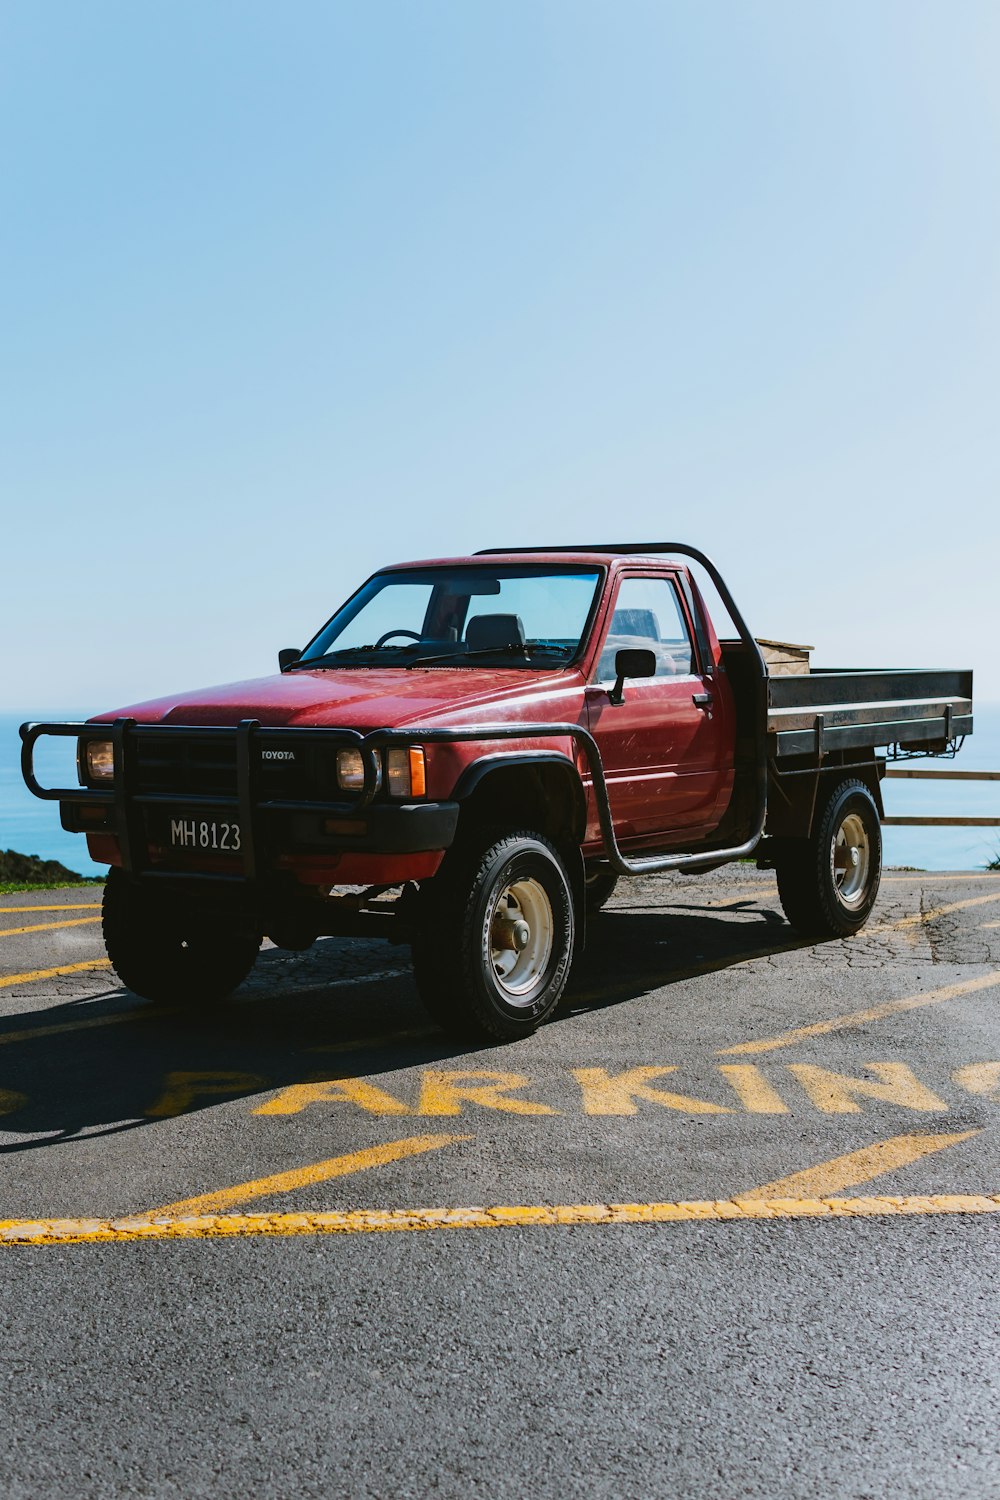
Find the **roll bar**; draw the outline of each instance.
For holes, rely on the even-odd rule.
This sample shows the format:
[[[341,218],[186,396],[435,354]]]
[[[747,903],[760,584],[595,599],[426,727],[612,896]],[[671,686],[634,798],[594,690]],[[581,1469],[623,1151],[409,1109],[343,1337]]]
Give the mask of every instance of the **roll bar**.
[[[601,771],[602,794],[597,796],[597,778],[591,765],[608,862],[618,874],[631,875],[697,868],[744,857],[753,851],[762,836],[766,819],[768,775],[767,738],[767,686],[768,670],[760,648],[717,565],[700,549],[682,541],[568,545],[482,549],[476,556],[583,553],[623,556],[650,556],[679,555],[696,561],[709,575],[733,622],[754,666],[758,684],[754,731],[756,757],[755,774],[755,811],[751,835],[741,845],[700,855],[665,855],[627,859],[618,847],[611,821],[602,766]],[[605,809],[609,815],[605,826]]]

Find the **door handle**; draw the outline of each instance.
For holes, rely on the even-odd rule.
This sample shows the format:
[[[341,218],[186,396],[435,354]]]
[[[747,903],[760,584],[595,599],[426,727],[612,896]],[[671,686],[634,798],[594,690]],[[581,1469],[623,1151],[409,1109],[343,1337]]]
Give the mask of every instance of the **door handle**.
[[[695,705],[702,706],[708,706],[712,704],[713,700],[712,694],[708,692],[700,692],[692,694],[692,700]]]

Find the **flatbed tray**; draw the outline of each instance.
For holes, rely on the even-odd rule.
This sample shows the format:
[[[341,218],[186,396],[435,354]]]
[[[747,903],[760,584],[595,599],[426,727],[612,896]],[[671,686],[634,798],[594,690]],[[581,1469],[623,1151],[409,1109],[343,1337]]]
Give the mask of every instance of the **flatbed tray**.
[[[899,746],[903,750],[942,749],[950,742],[972,732],[972,672],[949,670],[819,669],[806,674],[769,677],[767,687],[767,728],[769,753],[776,758],[875,747]]]

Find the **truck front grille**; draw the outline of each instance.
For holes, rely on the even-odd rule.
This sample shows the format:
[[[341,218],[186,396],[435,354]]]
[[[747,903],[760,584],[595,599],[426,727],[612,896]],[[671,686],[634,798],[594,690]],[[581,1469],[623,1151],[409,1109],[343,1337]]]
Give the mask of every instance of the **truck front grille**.
[[[131,786],[140,794],[164,794],[181,799],[187,795],[237,797],[237,742],[234,734],[226,733],[216,738],[200,735],[186,736],[174,730],[160,735],[147,732],[136,738]],[[252,746],[252,772],[256,799],[263,801],[293,799],[339,802],[345,796],[337,787],[335,771],[336,744],[295,743],[294,760],[264,760],[257,745]]]
[[[204,738],[187,739],[176,734],[159,737],[144,735],[135,744],[134,777],[132,784],[139,793],[165,793],[181,796],[188,794],[216,794],[227,797],[237,796],[236,739],[214,741]]]

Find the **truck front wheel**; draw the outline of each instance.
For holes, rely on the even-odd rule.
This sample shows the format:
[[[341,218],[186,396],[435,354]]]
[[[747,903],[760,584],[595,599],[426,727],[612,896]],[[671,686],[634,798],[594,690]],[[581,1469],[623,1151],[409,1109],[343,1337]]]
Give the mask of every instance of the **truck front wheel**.
[[[532,830],[490,835],[451,852],[441,872],[422,892],[423,909],[413,943],[415,977],[423,1004],[435,1021],[450,1032],[493,1041],[511,1041],[530,1035],[555,1009],[565,989],[572,962],[575,937],[574,901],[569,874],[555,846]]]
[[[105,885],[102,912],[103,935],[108,955],[119,978],[133,992],[157,1004],[190,1008],[225,997],[245,979],[255,963],[262,935],[250,920],[235,914],[205,912],[183,898],[159,888],[154,891],[128,879],[120,870],[111,869]]]
[[[859,779],[844,779],[831,790],[816,817],[810,838],[787,841],[775,859],[779,898],[788,921],[805,937],[851,936],[864,925],[876,901],[881,877],[882,844],[879,814],[870,790]]]

